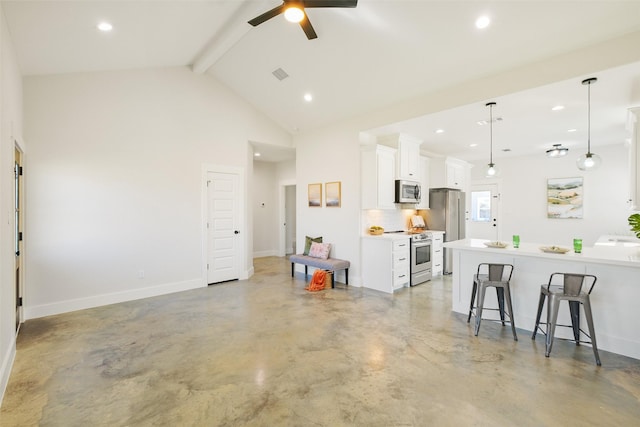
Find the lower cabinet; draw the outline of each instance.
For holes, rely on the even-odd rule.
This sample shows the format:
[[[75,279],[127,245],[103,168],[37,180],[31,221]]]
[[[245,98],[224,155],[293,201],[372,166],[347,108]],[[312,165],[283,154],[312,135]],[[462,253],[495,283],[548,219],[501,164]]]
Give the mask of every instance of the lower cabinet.
[[[434,277],[443,275],[443,266],[444,256],[443,240],[444,232],[432,232],[432,258],[431,256],[432,263],[432,274]]]
[[[363,286],[372,289],[388,293],[392,293],[397,289],[410,286],[410,246],[409,237],[397,238],[388,238],[380,236],[372,236],[370,237],[363,237],[362,244],[362,268]]]

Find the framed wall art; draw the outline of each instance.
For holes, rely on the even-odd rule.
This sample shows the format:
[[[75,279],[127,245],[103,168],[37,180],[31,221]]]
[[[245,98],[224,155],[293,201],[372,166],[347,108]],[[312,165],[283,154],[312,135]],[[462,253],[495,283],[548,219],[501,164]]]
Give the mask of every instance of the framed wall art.
[[[573,219],[583,219],[583,177],[575,177],[573,178],[556,178],[547,180],[547,218]]]
[[[322,184],[320,183],[308,184],[308,207],[322,207]]]
[[[325,195],[326,203],[325,201],[326,207],[341,207],[341,182],[329,182],[325,184],[325,189],[326,197]]]

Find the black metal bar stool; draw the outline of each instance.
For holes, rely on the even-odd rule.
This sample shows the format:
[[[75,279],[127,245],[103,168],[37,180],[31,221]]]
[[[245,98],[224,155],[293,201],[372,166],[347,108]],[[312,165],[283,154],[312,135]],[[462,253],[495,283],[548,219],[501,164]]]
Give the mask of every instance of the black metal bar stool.
[[[587,343],[592,345],[597,365],[601,365],[597,347],[589,296],[597,280],[596,276],[584,274],[554,273],[550,276],[548,284],[542,284],[535,326],[532,337],[534,341],[538,330],[546,335],[546,347],[545,356],[549,357],[552,348],[556,326],[572,327],[575,344]],[[562,300],[568,301],[572,325],[561,325],[557,324],[559,305]],[[589,330],[589,335],[580,328],[580,307],[582,303]],[[547,321],[541,323],[540,319],[546,296],[548,297],[547,308]],[[585,335],[591,341],[581,341],[581,334]],[[588,288],[588,293],[582,290],[585,283]],[[542,330],[540,324],[546,324],[546,331]]]
[[[513,265],[509,264],[502,264],[482,263],[478,265],[477,273],[474,275],[472,292],[467,323],[469,323],[475,308],[475,336],[477,336],[480,328],[483,310],[492,310],[500,312],[500,322],[505,326],[505,315],[509,317],[509,321],[512,329],[514,340],[517,341],[517,336],[514,322],[511,296],[510,289],[510,281],[513,271]],[[495,287],[497,292],[498,308],[485,308],[484,305],[485,294],[488,287]],[[507,304],[508,314],[505,308],[505,300]],[[477,295],[477,300],[474,307],[474,301]]]

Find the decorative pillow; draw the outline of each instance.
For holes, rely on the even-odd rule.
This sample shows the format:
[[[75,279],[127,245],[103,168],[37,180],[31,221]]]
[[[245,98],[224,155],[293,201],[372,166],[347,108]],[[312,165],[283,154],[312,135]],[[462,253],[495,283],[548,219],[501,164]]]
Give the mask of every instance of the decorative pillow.
[[[308,256],[323,259],[327,259],[329,255],[331,244],[327,243],[320,243],[312,242]]]
[[[313,242],[322,243],[322,236],[321,236],[314,238],[307,236],[305,238],[305,246],[304,250],[303,255],[309,255],[310,247]]]

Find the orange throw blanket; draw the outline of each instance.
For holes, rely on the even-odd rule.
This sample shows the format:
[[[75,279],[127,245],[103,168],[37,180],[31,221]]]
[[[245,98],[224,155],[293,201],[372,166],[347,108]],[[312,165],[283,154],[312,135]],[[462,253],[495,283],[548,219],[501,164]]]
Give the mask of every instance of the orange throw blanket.
[[[314,292],[324,290],[325,286],[326,271],[322,270],[316,270],[313,275],[311,280],[309,284],[305,289],[311,292]]]

